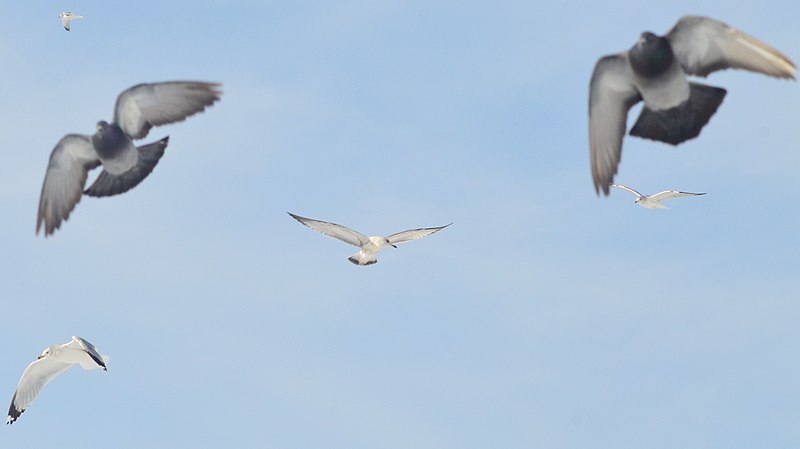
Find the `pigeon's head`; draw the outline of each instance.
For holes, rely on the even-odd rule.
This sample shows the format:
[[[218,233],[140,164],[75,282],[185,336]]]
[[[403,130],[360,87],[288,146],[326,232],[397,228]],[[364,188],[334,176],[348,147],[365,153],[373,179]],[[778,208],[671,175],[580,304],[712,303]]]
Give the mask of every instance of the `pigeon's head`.
[[[124,146],[128,141],[125,135],[118,125],[114,124],[115,123],[110,124],[104,121],[98,121],[96,127],[96,132],[92,137],[92,142],[96,150],[101,152],[106,151]]]
[[[650,32],[643,32],[637,43],[630,49],[628,54],[631,66],[638,75],[645,77],[655,77],[665,72],[673,64],[674,56],[669,42],[666,38],[658,36]]]

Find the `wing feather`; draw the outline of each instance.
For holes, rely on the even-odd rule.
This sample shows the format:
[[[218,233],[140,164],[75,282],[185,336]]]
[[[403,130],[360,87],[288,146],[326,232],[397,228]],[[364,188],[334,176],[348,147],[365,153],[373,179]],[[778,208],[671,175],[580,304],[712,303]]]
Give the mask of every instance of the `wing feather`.
[[[705,193],[696,193],[677,191],[662,191],[651,196],[648,198],[658,201],[662,201],[668,199],[689,196],[696,196],[705,195]]]
[[[64,346],[64,347],[83,351],[100,367],[107,371],[107,368],[103,356],[101,356],[94,345],[86,340],[78,336],[72,336],[72,340]]]
[[[644,197],[644,195],[633,189],[623,185],[615,184],[610,185],[614,187],[627,191],[636,195],[639,197]]]
[[[25,369],[18,384],[9,409],[7,420],[7,424],[12,424],[33,402],[44,387],[53,379],[67,369],[73,365],[64,363],[45,357],[33,362]]]
[[[432,234],[451,225],[452,223],[446,225],[437,227],[412,229],[400,232],[388,236],[387,238],[391,244],[398,244],[422,238]]]
[[[329,237],[337,239],[354,246],[361,247],[369,241],[367,236],[341,225],[337,224],[308,218],[300,216],[287,212],[292,217],[304,225],[321,233]]]
[[[117,99],[114,112],[114,122],[129,136],[133,139],[144,138],[152,127],[180,121],[203,110],[219,100],[222,94],[220,90],[221,84],[215,83],[192,81],[172,81],[174,82],[147,83],[136,85],[122,92]]]
[[[710,18],[697,16],[682,17],[667,35],[674,53],[686,73],[705,77],[715,71],[729,68],[742,69],[763,73],[772,77],[794,79],[796,75],[796,66],[788,57],[765,43],[749,35],[722,22]]]
[[[43,223],[45,236],[49,235],[59,228],[62,222],[67,220],[71,212],[80,200],[87,177],[88,171],[100,165],[100,161],[94,149],[89,136],[71,134],[62,138],[57,144],[51,154],[41,193],[37,219],[36,231],[37,235]]]
[[[622,143],[625,132],[628,110],[642,98],[634,84],[634,76],[624,53],[603,57],[597,62],[591,79],[589,101],[589,129],[590,159],[593,181],[597,195],[602,191],[605,195],[609,195],[609,187],[612,183],[621,159]]]

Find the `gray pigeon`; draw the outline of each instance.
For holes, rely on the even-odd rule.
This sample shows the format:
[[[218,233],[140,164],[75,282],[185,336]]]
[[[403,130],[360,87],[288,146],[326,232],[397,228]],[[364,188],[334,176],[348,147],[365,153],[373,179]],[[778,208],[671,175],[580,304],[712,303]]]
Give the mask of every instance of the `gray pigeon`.
[[[132,140],[144,138],[152,127],[180,121],[203,110],[221,98],[220,83],[187,81],[140,84],[123,91],[117,98],[112,124],[103,121],[97,122],[97,132],[92,136],[73,134],[67,135],[61,139],[52,151],[41,194],[37,219],[36,234],[44,223],[45,237],[53,233],[67,219],[83,194],[96,197],[110,196],[124,193],[137,185],[150,174],[163,154],[168,142],[168,137],[147,145],[136,147]],[[101,165],[103,170],[88,190],[83,190],[89,171]]]
[[[757,39],[714,19],[695,16],[685,16],[663,37],[644,31],[637,43],[628,51],[603,57],[596,64],[590,84],[589,107],[589,134],[591,167],[595,190],[607,196],[619,163],[628,110],[641,100],[645,103],[635,124],[630,131],[631,135],[676,145],[697,136],[721,103],[726,93],[725,89],[689,82],[686,75],[706,76],[714,71],[731,68],[760,72],[773,77],[795,79],[796,67],[786,56]]]

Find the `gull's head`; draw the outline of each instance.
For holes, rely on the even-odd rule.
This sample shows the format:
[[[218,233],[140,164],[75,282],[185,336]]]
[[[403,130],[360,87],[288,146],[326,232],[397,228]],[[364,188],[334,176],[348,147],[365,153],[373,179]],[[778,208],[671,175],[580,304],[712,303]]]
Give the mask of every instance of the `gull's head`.
[[[384,238],[384,246],[392,246],[393,248],[397,248],[397,246],[391,243],[388,238]]]
[[[39,360],[46,357],[51,355],[53,351],[53,346],[48,346],[50,347],[45,348],[41,354],[37,357],[37,360]]]
[[[635,203],[637,203],[637,204],[641,202],[643,199],[643,197],[638,197],[635,199]]]

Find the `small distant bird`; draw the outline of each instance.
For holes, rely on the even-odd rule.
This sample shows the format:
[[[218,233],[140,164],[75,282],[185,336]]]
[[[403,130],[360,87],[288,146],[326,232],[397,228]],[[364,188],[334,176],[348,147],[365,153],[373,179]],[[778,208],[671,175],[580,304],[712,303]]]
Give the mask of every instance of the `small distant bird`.
[[[387,237],[379,236],[372,236],[368,237],[344,226],[338,224],[316,220],[288,213],[292,217],[304,225],[323,234],[360,248],[359,252],[347,259],[354,264],[364,266],[377,263],[376,254],[385,247],[390,246],[396,248],[396,244],[418,239],[434,233],[452,224],[438,227],[413,229],[400,232]]]
[[[637,196],[635,203],[642,207],[650,209],[669,209],[660,203],[668,199],[681,197],[706,195],[703,193],[694,193],[678,191],[663,191],[650,196],[644,195],[633,189],[620,184],[612,184],[611,186],[630,192]]]
[[[589,105],[589,134],[591,167],[595,190],[607,195],[620,161],[628,110],[641,100],[645,103],[630,135],[664,142],[675,145],[697,136],[721,103],[726,93],[725,89],[689,82],[686,75],[706,76],[715,71],[729,68],[744,69],[779,78],[794,79],[796,74],[795,64],[778,51],[757,39],[714,19],[695,16],[685,16],[664,36],[658,36],[650,32],[644,32],[637,43],[628,51],[603,57],[596,64],[590,84]]]
[[[37,235],[43,223],[45,237],[52,234],[66,220],[83,194],[96,197],[110,196],[123,193],[136,186],[151,173],[163,154],[168,142],[168,137],[147,145],[136,147],[132,140],[144,138],[152,127],[177,122],[202,111],[221,98],[220,84],[194,81],[173,81],[156,83],[140,84],[123,91],[117,98],[112,123],[98,122],[94,136],[69,134],[60,140],[52,151],[40,198],[36,229]],[[88,190],[83,190],[89,171],[101,165],[104,169]]]
[[[60,18],[63,26],[66,31],[70,31],[70,25],[72,20],[85,18],[82,16],[78,15],[71,12],[61,12],[58,17]]]
[[[8,413],[7,424],[13,424],[19,417],[33,402],[41,391],[49,382],[60,374],[77,363],[85,370],[91,370],[101,368],[107,372],[108,355],[100,355],[94,345],[79,337],[73,336],[71,341],[62,345],[52,345],[45,349],[40,356],[25,369],[15,391]]]

